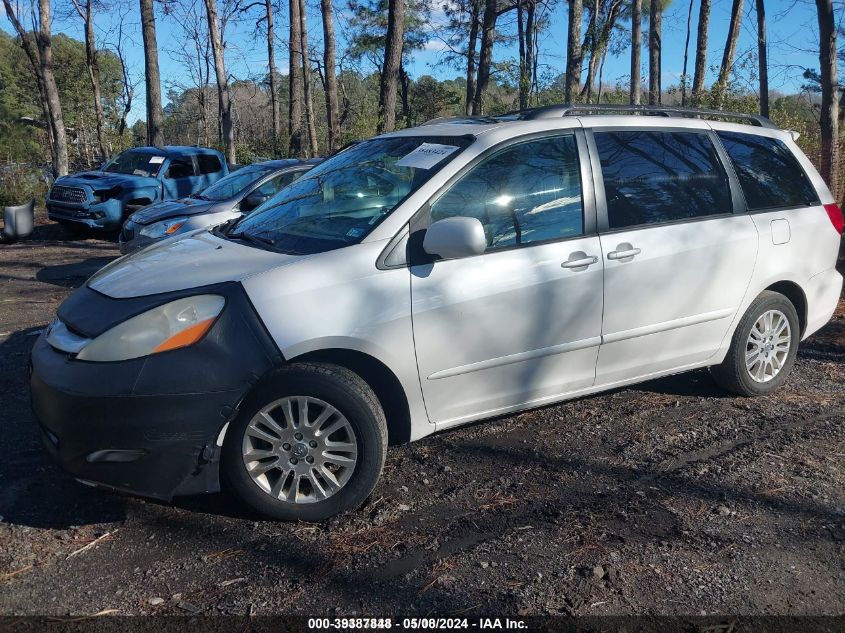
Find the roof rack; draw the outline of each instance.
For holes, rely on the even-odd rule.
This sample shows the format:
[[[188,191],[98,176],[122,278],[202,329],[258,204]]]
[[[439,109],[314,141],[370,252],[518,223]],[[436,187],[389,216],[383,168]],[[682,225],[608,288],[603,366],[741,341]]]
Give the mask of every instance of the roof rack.
[[[600,104],[565,104],[546,106],[509,113],[496,118],[500,120],[533,120],[566,116],[609,114],[636,114],[649,116],[680,117],[710,119],[731,119],[743,121],[760,127],[778,129],[777,125],[767,118],[760,115],[723,111],[719,110],[670,106],[632,105]]]

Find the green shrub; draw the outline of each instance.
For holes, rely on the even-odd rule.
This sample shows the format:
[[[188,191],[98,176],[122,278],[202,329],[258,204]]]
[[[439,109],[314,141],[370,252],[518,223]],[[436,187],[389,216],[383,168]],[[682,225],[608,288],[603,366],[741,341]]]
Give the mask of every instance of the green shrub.
[[[39,206],[43,204],[49,185],[48,171],[37,166],[14,163],[6,164],[0,164],[0,206],[11,206],[23,204],[34,198]]]

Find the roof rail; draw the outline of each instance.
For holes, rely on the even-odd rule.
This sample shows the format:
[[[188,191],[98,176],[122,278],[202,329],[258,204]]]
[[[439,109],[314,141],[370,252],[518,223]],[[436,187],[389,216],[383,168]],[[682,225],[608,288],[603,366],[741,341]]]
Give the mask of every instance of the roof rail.
[[[496,118],[503,120],[532,120],[548,118],[555,118],[564,116],[622,114],[637,114],[649,116],[682,117],[709,119],[735,119],[765,128],[778,129],[777,125],[767,118],[760,115],[723,111],[719,110],[670,106],[599,104],[564,104],[546,106],[509,113]]]

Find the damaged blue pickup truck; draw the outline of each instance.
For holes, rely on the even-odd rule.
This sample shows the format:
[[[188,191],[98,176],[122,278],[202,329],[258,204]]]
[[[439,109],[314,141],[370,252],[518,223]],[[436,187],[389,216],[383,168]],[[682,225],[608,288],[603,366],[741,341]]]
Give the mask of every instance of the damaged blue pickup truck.
[[[46,203],[49,218],[71,229],[91,229],[118,232],[124,219],[133,212],[151,203],[185,197],[202,190],[228,174],[228,167],[221,153],[210,148],[179,146],[132,148],[121,153],[103,165],[100,170],[82,172],[58,178],[48,192]]]

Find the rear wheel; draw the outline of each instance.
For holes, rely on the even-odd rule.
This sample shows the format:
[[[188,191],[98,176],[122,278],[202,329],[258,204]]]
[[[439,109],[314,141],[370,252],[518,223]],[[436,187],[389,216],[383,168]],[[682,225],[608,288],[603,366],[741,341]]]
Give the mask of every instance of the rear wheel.
[[[223,451],[223,467],[228,482],[240,498],[259,512],[275,519],[317,521],[360,506],[374,488],[383,467],[387,444],[387,429],[383,411],[372,389],[356,374],[342,367],[319,363],[302,363],[285,366],[269,384],[258,389],[243,406],[239,415],[227,431]]]
[[[750,305],[735,331],[729,352],[722,364],[711,368],[711,373],[720,385],[731,392],[746,396],[767,395],[783,384],[791,371],[797,352],[800,336],[800,325],[795,307],[784,295],[766,290]]]

